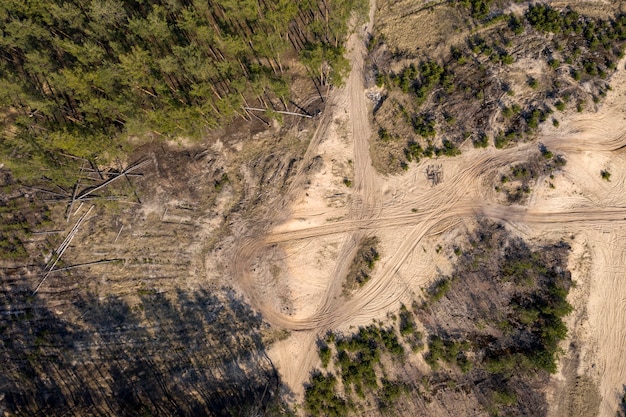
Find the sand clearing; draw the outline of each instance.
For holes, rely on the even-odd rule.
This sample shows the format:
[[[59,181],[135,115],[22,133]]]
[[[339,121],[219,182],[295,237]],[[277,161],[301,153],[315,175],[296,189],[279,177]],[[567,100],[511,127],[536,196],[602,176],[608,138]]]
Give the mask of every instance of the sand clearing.
[[[588,323],[581,324],[584,335],[579,373],[589,375],[600,388],[602,398],[600,416],[614,416],[626,376],[626,357],[623,353],[626,340],[626,275],[626,172],[626,125],[625,74],[623,68],[613,78],[613,89],[597,113],[564,115],[560,128],[544,127],[538,140],[567,159],[567,165],[552,181],[554,188],[548,187],[546,179],[540,179],[527,206],[503,206],[498,204],[494,188],[496,175],[500,170],[537,152],[537,143],[521,144],[505,150],[477,150],[468,148],[458,157],[414,164],[402,175],[384,178],[374,172],[369,155],[369,109],[362,77],[363,57],[365,53],[363,34],[372,28],[368,25],[350,37],[348,48],[353,69],[344,88],[334,92],[304,159],[321,156],[323,163],[321,170],[309,176],[310,185],[301,188],[303,181],[296,181],[290,190],[291,216],[261,238],[247,241],[239,247],[234,263],[236,278],[253,305],[273,325],[292,331],[289,338],[272,346],[270,355],[279,368],[284,380],[296,395],[302,395],[303,384],[312,368],[319,365],[315,341],[329,330],[344,330],[383,318],[401,302],[410,303],[438,274],[451,266],[449,254],[457,237],[476,216],[484,216],[503,222],[529,239],[548,237],[555,239],[576,235],[577,242],[585,242],[590,251],[573,251],[572,264],[580,262],[579,257],[591,255],[589,271],[576,275],[590,295],[572,300],[576,308],[588,310]],[[374,235],[379,238],[382,257],[371,280],[346,299],[342,294],[342,285],[361,238]],[[424,173],[427,165],[435,162],[442,165],[444,181],[432,187]],[[611,171],[610,183],[599,176],[602,169]],[[352,181],[350,188],[342,182],[346,177]],[[375,6],[372,1],[370,23]],[[440,244],[444,250],[434,250]]]

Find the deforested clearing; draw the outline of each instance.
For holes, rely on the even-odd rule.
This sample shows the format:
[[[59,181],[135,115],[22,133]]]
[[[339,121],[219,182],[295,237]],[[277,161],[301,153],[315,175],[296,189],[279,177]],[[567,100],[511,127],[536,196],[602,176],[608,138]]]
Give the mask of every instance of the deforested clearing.
[[[626,370],[623,272],[626,268],[626,98],[626,19],[615,2],[546,2],[531,4],[504,0],[390,1],[327,1],[313,2],[127,2],[96,2],[72,14],[56,3],[48,9],[9,4],[0,15],[7,27],[0,74],[3,85],[0,217],[1,221],[0,408],[9,415],[247,415],[624,416]],[[119,36],[127,23],[131,35]]]

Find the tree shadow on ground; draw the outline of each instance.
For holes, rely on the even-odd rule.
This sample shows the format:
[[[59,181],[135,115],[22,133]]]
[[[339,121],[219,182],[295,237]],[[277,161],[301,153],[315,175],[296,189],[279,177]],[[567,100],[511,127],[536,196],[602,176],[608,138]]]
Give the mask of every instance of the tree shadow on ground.
[[[90,295],[74,298],[73,305],[84,315],[70,323],[50,308],[26,285],[3,285],[0,294],[0,413],[34,416],[77,415],[203,416],[282,415],[288,413],[279,393],[283,388],[278,374],[266,353],[261,334],[265,326],[260,315],[252,311],[246,303],[230,290],[188,292],[178,291],[173,297],[155,293],[143,294],[139,303],[132,306],[122,299],[113,297],[102,299]]]

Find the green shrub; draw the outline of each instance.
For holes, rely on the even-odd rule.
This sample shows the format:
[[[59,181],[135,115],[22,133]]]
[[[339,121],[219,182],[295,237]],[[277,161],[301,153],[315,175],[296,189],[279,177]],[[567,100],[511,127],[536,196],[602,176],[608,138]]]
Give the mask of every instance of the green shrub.
[[[462,349],[469,349],[470,347],[469,343],[462,343],[450,340],[445,340],[435,334],[429,338],[429,350],[424,356],[425,361],[435,370],[439,368],[439,359],[449,364],[457,364],[463,373],[469,372],[473,365],[462,351]]]
[[[510,16],[508,25],[515,35],[521,35],[524,31],[524,25],[523,21],[514,14],[511,14]]]
[[[430,290],[430,294],[432,301],[437,301],[447,294],[450,289],[450,280],[446,278],[442,278],[433,285]]]
[[[379,87],[384,87],[387,79],[386,75],[382,72],[381,71],[377,71],[376,76],[376,85]]]
[[[526,117],[526,121],[528,128],[533,130],[537,129],[541,118],[542,118],[543,114],[542,113],[539,109],[533,109]]]
[[[507,146],[509,140],[508,139],[502,132],[499,132],[494,138],[494,145],[497,149],[501,149]]]
[[[553,58],[548,61],[548,65],[554,70],[556,70],[560,65],[561,64],[560,61]]]
[[[564,29],[564,19],[560,13],[549,6],[539,4],[535,5],[531,4],[525,13],[525,17],[529,24],[538,30],[546,32],[559,33]]]
[[[414,160],[419,163],[420,158],[424,152],[424,151],[419,143],[412,141],[410,142],[409,142],[406,149],[405,150],[405,157],[406,155],[408,161],[411,162]]]
[[[484,363],[485,368],[489,373],[494,374],[505,374],[509,372],[515,368],[516,364],[516,359],[514,355],[503,355],[487,358]]]
[[[567,162],[565,158],[561,155],[557,155],[553,158],[553,162],[555,166],[555,167],[559,168],[565,166]]]
[[[443,357],[444,351],[444,345],[443,341],[440,337],[436,336],[431,336],[428,346],[429,346],[429,351],[424,357],[425,361],[434,369],[439,369],[438,360]]]
[[[319,347],[319,356],[322,363],[322,365],[325,369],[327,367],[330,361],[332,353],[330,347],[325,344]]]
[[[502,391],[495,391],[493,397],[494,402],[501,405],[508,406],[514,406],[517,402],[517,398],[516,394],[507,390]]]
[[[492,0],[458,0],[458,3],[470,9],[472,18],[479,20],[483,20],[488,16],[489,12],[489,6]]]
[[[540,151],[542,155],[545,159],[552,159],[554,155],[553,154],[553,153],[544,146],[541,146]]]
[[[443,148],[437,149],[436,154],[437,152],[437,155],[443,154],[443,155],[451,157],[456,156],[461,154],[461,150],[452,142],[450,140],[444,139],[442,143],[443,144]]]
[[[416,326],[412,314],[408,311],[404,305],[402,305],[401,310],[399,316],[399,326],[400,334],[404,337],[414,333],[416,330]]]
[[[435,121],[432,117],[422,114],[416,115],[412,118],[412,125],[416,133],[425,138],[435,137],[436,133],[435,126]]]
[[[414,83],[417,76],[417,68],[412,64],[403,69],[397,78],[399,85],[401,89],[404,93],[408,93]]]
[[[400,345],[395,333],[391,328],[386,330],[381,330],[380,334],[383,343],[385,347],[391,354],[399,357],[404,355],[404,348]]]
[[[396,381],[390,381],[386,379],[382,379],[382,388],[378,392],[378,405],[379,409],[383,412],[392,407],[395,401],[399,398],[405,393],[409,392],[408,387],[403,384]]]
[[[555,103],[555,108],[560,111],[564,111],[565,107],[565,103],[562,101],[561,100],[557,100]]]
[[[393,138],[391,134],[383,127],[380,127],[378,131],[378,135],[380,140],[387,142]]]
[[[348,411],[348,407],[346,402],[343,398],[339,397],[335,389],[337,381],[334,375],[329,373],[325,375],[316,370],[313,373],[309,382],[305,387],[304,400],[304,406],[307,411],[314,415],[325,415],[329,417],[342,417],[346,415]]]
[[[459,367],[462,373],[467,374],[473,367],[472,361],[471,363],[465,355],[457,359],[457,364]]]
[[[489,144],[489,140],[488,136],[484,133],[481,133],[477,135],[477,136],[473,141],[473,146],[476,148],[486,148]]]

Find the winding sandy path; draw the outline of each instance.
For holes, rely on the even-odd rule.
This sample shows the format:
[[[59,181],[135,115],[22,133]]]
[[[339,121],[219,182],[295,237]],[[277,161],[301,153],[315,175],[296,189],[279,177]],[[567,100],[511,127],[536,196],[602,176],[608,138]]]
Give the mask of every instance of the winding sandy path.
[[[445,182],[431,188],[423,175],[427,160],[396,177],[382,178],[373,170],[369,152],[370,127],[369,114],[362,73],[366,46],[360,31],[349,37],[348,48],[352,69],[345,86],[331,94],[328,105],[306,153],[304,167],[325,145],[329,150],[322,156],[327,167],[336,157],[352,158],[354,179],[346,205],[333,206],[325,201],[323,186],[312,202],[308,192],[304,198],[303,185],[307,178],[304,172],[298,172],[285,201],[297,201],[289,207],[291,217],[267,232],[265,236],[241,243],[233,260],[233,267],[240,286],[252,304],[271,325],[293,331],[288,339],[274,344],[270,352],[284,379],[296,395],[302,394],[302,384],[318,361],[315,342],[328,331],[366,324],[397,308],[400,302],[410,302],[424,285],[428,285],[436,274],[436,266],[414,267],[431,263],[435,257],[425,241],[456,228],[465,220],[482,216],[506,223],[532,237],[579,235],[593,243],[592,287],[588,305],[590,337],[598,347],[583,360],[580,371],[594,375],[602,394],[601,416],[614,416],[621,382],[626,382],[626,357],[623,353],[626,342],[626,232],[621,232],[626,222],[626,167],[626,122],[623,115],[626,111],[626,99],[615,87],[600,112],[590,116],[572,115],[561,123],[561,129],[545,128],[539,140],[555,153],[563,154],[569,162],[556,180],[555,190],[541,184],[528,206],[504,206],[497,203],[494,182],[501,170],[536,153],[537,145],[530,143],[499,151],[467,149],[460,157],[439,160],[445,171]],[[261,285],[273,285],[252,271],[252,262],[262,258],[266,248],[277,248],[284,252],[288,269],[284,278],[294,298],[307,300],[311,307],[286,314],[258,290]],[[342,286],[361,239],[376,234],[386,250],[372,279],[347,299],[342,294]],[[333,123],[347,113],[349,145],[344,144],[333,129]],[[609,183],[599,178],[600,169],[610,168],[613,175]],[[363,28],[365,33],[371,32],[375,4],[372,0],[369,23]],[[624,69],[614,76],[616,85],[626,85]],[[333,176],[326,171],[314,179],[323,183]],[[304,266],[311,259],[317,259],[317,266]],[[319,256],[323,242],[330,250]],[[323,268],[327,275],[311,277]]]

